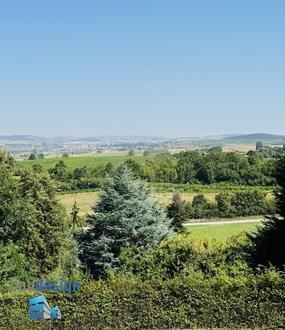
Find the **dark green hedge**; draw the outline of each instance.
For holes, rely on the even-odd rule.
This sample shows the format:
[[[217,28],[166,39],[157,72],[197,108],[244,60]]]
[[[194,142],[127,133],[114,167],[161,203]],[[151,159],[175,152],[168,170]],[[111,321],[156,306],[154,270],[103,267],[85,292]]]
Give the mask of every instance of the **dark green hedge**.
[[[31,321],[28,317],[28,299],[36,294],[31,293],[7,293],[0,295],[0,329],[7,329],[68,329],[155,329],[178,328],[220,328],[224,327],[239,328],[269,328],[273,329],[282,328],[285,323],[285,280],[275,277],[273,272],[273,278],[258,276],[256,281],[253,276],[245,281],[237,281],[231,282],[214,280],[202,281],[189,276],[162,282],[158,281],[144,282],[128,279],[110,280],[106,282],[94,282],[82,288],[81,292],[72,296],[59,293],[50,293],[45,295],[50,305],[60,307],[64,318],[60,321]]]

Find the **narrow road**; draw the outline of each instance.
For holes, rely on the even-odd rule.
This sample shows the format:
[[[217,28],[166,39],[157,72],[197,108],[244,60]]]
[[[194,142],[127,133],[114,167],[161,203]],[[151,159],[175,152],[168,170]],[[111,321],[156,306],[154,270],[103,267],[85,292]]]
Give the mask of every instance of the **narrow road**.
[[[217,221],[199,222],[185,223],[184,225],[185,227],[189,226],[206,225],[217,225],[230,224],[245,223],[249,223],[260,222],[266,219],[261,218],[259,219],[253,219],[235,220]]]

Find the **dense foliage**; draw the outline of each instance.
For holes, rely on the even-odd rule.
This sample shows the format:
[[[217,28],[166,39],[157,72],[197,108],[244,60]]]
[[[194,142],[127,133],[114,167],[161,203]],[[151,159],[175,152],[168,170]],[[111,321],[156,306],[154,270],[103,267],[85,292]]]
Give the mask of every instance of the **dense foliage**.
[[[167,153],[157,155],[150,157],[145,157],[144,163],[138,163],[133,157],[126,161],[129,168],[131,168],[135,176],[149,182],[156,183],[189,184],[204,184],[229,183],[237,185],[260,186],[270,186],[275,184],[273,169],[273,160],[264,158],[262,155],[254,152],[248,156],[233,152],[226,153],[219,151],[211,150],[207,152],[191,151],[181,152],[175,155]],[[110,163],[92,168],[85,166],[72,169],[68,168],[62,160],[49,170],[51,177],[58,182],[60,190],[73,190],[92,189],[100,187],[106,175],[113,171],[113,165]]]
[[[55,329],[113,329],[166,329],[175,328],[179,329],[198,328],[261,328],[272,329],[283,328],[285,321],[285,274],[271,268],[255,273],[250,269],[244,260],[244,249],[248,243],[242,239],[236,239],[224,244],[201,240],[195,242],[185,236],[177,236],[157,247],[153,250],[146,251],[145,255],[137,259],[135,251],[125,251],[122,259],[124,275],[112,275],[106,281],[94,281],[83,284],[81,291],[71,296],[58,293],[49,293],[45,295],[50,304],[59,306],[64,318],[58,322],[53,322],[51,326]],[[14,329],[27,329],[31,328],[46,329],[49,321],[33,321],[29,320],[26,306],[30,297],[34,296],[33,292],[14,293],[0,294],[0,327]]]
[[[171,226],[174,230],[176,232],[182,232],[183,230],[183,225],[187,219],[188,217],[186,210],[186,205],[185,201],[183,201],[181,196],[178,192],[174,192],[172,199],[172,202],[168,205],[167,210],[167,215],[171,220]]]
[[[285,157],[283,157],[277,162],[276,173],[276,177],[279,188],[276,192],[276,201],[277,211],[278,215],[267,219],[268,220],[262,228],[254,235],[251,238],[254,245],[252,257],[255,264],[261,264],[266,265],[271,264],[283,269],[285,264],[285,242],[284,238],[285,234]]]
[[[249,157],[250,156],[260,156],[266,158],[273,158],[284,157],[285,155],[285,144],[282,145],[284,146],[270,146],[262,145],[264,144],[260,141],[259,140],[256,144],[256,149],[255,151],[251,150],[247,153]]]
[[[64,227],[65,211],[55,197],[55,190],[49,178],[45,175],[39,172],[37,168],[22,171],[15,177],[15,168],[13,163],[5,151],[1,151],[0,162],[0,243],[4,246],[8,246],[12,243],[18,247],[18,252],[23,254],[26,259],[29,263],[29,270],[31,274],[44,274],[52,270],[57,266],[62,245],[65,238]]]
[[[241,191],[226,193],[220,193],[215,196],[215,202],[209,202],[203,194],[196,194],[191,202],[186,202],[182,200],[180,196],[174,193],[172,202],[167,208],[169,217],[173,219],[173,224],[178,230],[186,220],[193,219],[226,218],[268,215],[276,213],[276,208],[274,200],[266,197],[266,193],[256,190],[249,190],[247,191]]]

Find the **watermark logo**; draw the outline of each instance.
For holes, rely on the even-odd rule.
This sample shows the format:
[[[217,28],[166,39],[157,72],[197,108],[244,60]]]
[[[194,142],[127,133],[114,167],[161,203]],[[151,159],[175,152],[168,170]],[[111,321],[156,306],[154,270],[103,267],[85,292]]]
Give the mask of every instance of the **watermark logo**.
[[[61,279],[58,281],[45,281],[41,279],[39,279],[35,281],[25,282],[17,282],[13,285],[15,290],[34,290],[44,292],[63,292],[71,294],[76,292],[80,290],[80,282],[76,281],[63,281],[65,280]]]
[[[62,316],[60,310],[57,306],[53,307],[50,308],[48,303],[46,299],[43,295],[29,299],[29,313],[30,319],[38,319],[49,320],[47,319],[58,320],[62,318]]]

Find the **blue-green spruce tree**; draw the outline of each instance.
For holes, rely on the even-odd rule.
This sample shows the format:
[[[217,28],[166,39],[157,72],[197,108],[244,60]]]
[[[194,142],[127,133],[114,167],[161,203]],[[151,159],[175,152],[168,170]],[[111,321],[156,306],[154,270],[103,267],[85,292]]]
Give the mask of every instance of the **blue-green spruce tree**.
[[[93,208],[93,213],[86,217],[90,227],[79,235],[80,257],[83,264],[85,264],[94,278],[104,277],[109,269],[115,269],[120,266],[119,256],[122,248],[129,247],[133,247],[145,249],[153,247],[157,245],[170,234],[171,220],[167,219],[165,212],[158,203],[151,197],[149,189],[144,182],[134,179],[131,172],[126,165],[121,165],[113,174],[107,178],[100,195],[99,201]]]

